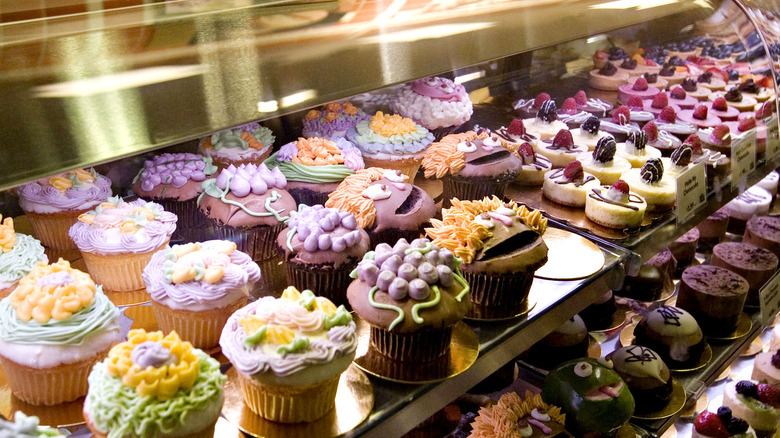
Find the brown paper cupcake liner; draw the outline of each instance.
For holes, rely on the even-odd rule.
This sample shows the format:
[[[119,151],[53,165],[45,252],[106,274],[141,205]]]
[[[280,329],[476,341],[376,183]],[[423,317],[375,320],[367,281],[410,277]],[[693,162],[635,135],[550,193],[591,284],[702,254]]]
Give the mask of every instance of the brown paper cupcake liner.
[[[90,210],[85,210],[45,214],[40,214],[32,212],[25,212],[33,229],[33,235],[41,242],[43,246],[52,248],[58,250],[73,250],[78,249],[76,245],[70,237],[68,233],[70,227],[78,221],[78,216],[83,213]]]
[[[509,183],[516,177],[516,173],[512,172],[496,177],[470,178],[463,178],[456,176],[448,176],[442,179],[443,187],[443,208],[447,208],[451,207],[450,199],[455,198],[462,200],[477,200],[494,195],[503,199],[505,191]]]
[[[276,243],[276,238],[281,231],[287,226],[281,222],[273,226],[261,226],[253,228],[238,228],[225,225],[216,225],[214,228],[214,239],[227,240],[236,243],[238,250],[244,252],[252,257],[256,261],[262,261],[270,259],[277,256]]]
[[[436,128],[429,131],[434,135],[434,141],[438,142],[446,136],[454,133],[463,125],[455,125],[453,126]]]
[[[187,435],[188,438],[213,438],[214,436],[217,420],[212,424],[201,431],[196,433]],[[88,413],[85,412],[84,415],[87,427],[89,428],[95,438],[107,438],[108,435],[97,430]]]
[[[180,201],[173,199],[156,198],[151,200],[163,206],[164,210],[175,214],[178,219],[176,224],[176,228],[171,238],[172,242],[200,242],[208,239],[211,233],[209,230],[210,225],[202,211],[197,207],[197,198],[184,201]]]
[[[449,351],[453,330],[452,326],[441,329],[424,328],[414,333],[397,333],[372,326],[370,333],[370,342],[372,347],[381,354],[393,360],[404,362],[428,362],[438,359]]]
[[[208,350],[218,345],[222,330],[230,315],[247,304],[248,298],[242,298],[225,307],[200,311],[193,311],[173,309],[152,300],[152,308],[160,329],[165,333],[175,330],[184,341],[188,341],[197,349]]]
[[[533,272],[501,275],[502,274],[476,273],[461,271],[462,275],[471,288],[471,294],[472,308],[469,313],[469,317],[495,319],[512,317],[525,310],[528,303],[528,297],[533,280]]]
[[[407,158],[400,158],[396,160],[386,159],[375,159],[364,155],[363,159],[366,167],[376,167],[395,170],[399,170],[409,178],[408,182],[413,184],[422,161],[423,155],[420,155],[419,158],[411,156]]]
[[[15,289],[18,285],[18,282],[15,282],[14,284],[8,287],[0,289],[0,299],[4,298],[10,295]]]
[[[12,394],[28,404],[49,406],[72,401],[87,394],[88,386],[87,378],[95,364],[106,357],[108,348],[86,360],[68,364],[64,364],[50,368],[38,369],[19,364],[4,357],[0,356],[0,361]]]
[[[335,398],[340,375],[320,383],[302,387],[261,384],[250,377],[238,373],[240,386],[247,406],[258,415],[269,420],[284,423],[310,422],[322,417],[335,406]]]
[[[111,291],[137,291],[145,287],[141,274],[155,252],[164,248],[169,243],[167,241],[159,247],[146,253],[132,253],[108,255],[95,254],[81,251],[90,275],[96,283]]]
[[[306,289],[310,290],[319,296],[323,296],[327,298],[337,305],[345,305],[347,309],[351,309],[346,296],[348,286],[352,281],[350,274],[353,269],[357,266],[359,260],[355,259],[347,262],[336,268],[331,265],[311,265],[288,260],[286,264],[287,282],[301,291]]]
[[[255,159],[237,160],[233,160],[225,159],[214,156],[212,156],[212,164],[217,166],[218,170],[215,176],[222,170],[229,167],[231,165],[237,167],[243,164],[251,164],[260,165],[263,161],[269,157],[273,148],[269,148],[266,152],[262,154],[259,158]]]
[[[255,283],[254,290],[250,293],[253,297],[257,298],[265,296],[281,297],[283,290],[288,286],[285,263],[282,257],[278,255],[265,261],[256,261],[261,271],[261,277],[259,281]]]
[[[319,192],[305,188],[288,188],[288,191],[298,205],[304,204],[308,206],[319,205],[324,205],[328,198],[329,193],[325,192]]]

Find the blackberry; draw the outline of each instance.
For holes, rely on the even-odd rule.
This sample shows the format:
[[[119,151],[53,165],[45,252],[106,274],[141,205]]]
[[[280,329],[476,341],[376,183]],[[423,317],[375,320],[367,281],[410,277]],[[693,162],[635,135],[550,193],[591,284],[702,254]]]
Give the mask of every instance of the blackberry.
[[[757,385],[750,381],[745,380],[739,381],[736,385],[736,392],[744,397],[757,398]]]
[[[735,417],[732,417],[728,423],[724,422],[729,433],[733,435],[745,433],[748,429],[749,426],[747,422],[743,419]]]

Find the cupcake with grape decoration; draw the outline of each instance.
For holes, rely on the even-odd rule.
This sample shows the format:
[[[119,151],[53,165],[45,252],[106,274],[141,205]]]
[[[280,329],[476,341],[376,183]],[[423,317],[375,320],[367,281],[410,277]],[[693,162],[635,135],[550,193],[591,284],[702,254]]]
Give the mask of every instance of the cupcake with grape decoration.
[[[367,120],[371,117],[350,102],[338,103],[334,101],[325,105],[320,110],[314,109],[308,111],[303,120],[302,136],[306,138],[312,138],[317,137],[327,139],[332,139],[344,137],[347,130],[356,126],[359,122]]]
[[[476,318],[493,319],[512,317],[528,309],[528,295],[535,271],[547,262],[547,247],[542,237],[547,227],[547,221],[538,210],[531,212],[524,206],[519,206],[513,201],[506,204],[499,198],[495,196],[473,201],[461,201],[454,198],[452,208],[444,209],[442,220],[431,219],[432,226],[425,231],[435,244],[451,251],[463,261],[460,269],[471,288],[472,308],[468,316]]]
[[[68,262],[61,259],[53,265],[39,264],[26,276],[20,280],[19,285],[11,295],[0,302],[0,360],[9,385],[14,396],[30,404],[48,406],[75,400],[87,393],[87,377],[94,364],[103,359],[111,347],[120,338],[120,328],[118,322],[119,311],[102,292],[101,286],[97,286],[88,274],[70,267]]]
[[[392,110],[396,113],[409,118],[431,131],[439,139],[455,130],[464,123],[469,120],[473,112],[473,105],[463,85],[454,83],[451,79],[439,77],[428,77],[411,82],[400,89],[390,103]]]
[[[209,349],[218,345],[220,333],[228,318],[234,311],[246,305],[254,284],[260,280],[260,269],[247,254],[237,251],[235,242],[216,240],[174,246],[157,252],[143,271],[143,277],[146,288],[151,297],[152,309],[160,329],[167,333],[173,331],[179,333],[182,339],[189,342],[196,348]]]
[[[105,360],[95,365],[89,376],[89,391],[84,403],[84,417],[90,430],[99,438],[189,437],[200,438],[212,437],[223,403],[223,388],[226,378],[220,371],[219,362],[180,338],[174,331],[164,336],[162,332],[147,332],[142,329],[133,329],[128,334],[128,340],[113,347]]]
[[[42,244],[31,236],[15,232],[13,218],[7,217],[3,220],[0,214],[0,298],[7,297],[16,287],[19,280],[25,276],[39,263],[47,263],[48,259],[44,252]]]
[[[302,138],[284,145],[264,163],[271,169],[278,167],[287,180],[286,188],[298,204],[315,205],[327,202],[328,194],[336,189],[341,181],[358,170],[364,168],[361,151],[344,138],[335,138],[331,140],[318,137],[311,138]]]
[[[470,287],[458,271],[461,261],[452,251],[441,247],[424,238],[409,241],[399,240],[394,246],[379,244],[374,251],[369,251],[352,274],[354,281],[350,284],[347,294],[350,304],[357,314],[371,326],[370,345],[378,352],[389,359],[406,363],[421,363],[434,361],[448,354],[451,342],[453,328],[466,314],[470,306],[469,294]]]
[[[351,280],[350,274],[369,249],[369,237],[367,232],[359,226],[354,214],[334,208],[327,208],[320,205],[310,206],[301,205],[297,212],[292,212],[286,228],[278,235],[277,244],[286,262],[287,276],[288,283],[300,290],[311,290],[318,295],[323,296],[338,304],[347,304],[346,292]]]
[[[239,166],[243,164],[259,164],[270,155],[275,138],[271,130],[257,123],[253,122],[230,129],[220,131],[202,139],[199,146],[199,152],[203,155],[212,158],[214,164],[221,170],[231,166]]]
[[[316,296],[310,291],[300,292],[293,287],[287,287],[279,298],[264,297],[240,309],[231,316],[222,333],[220,340],[222,351],[236,369],[245,404],[256,414],[268,420],[284,423],[310,422],[322,417],[334,407],[336,392],[341,374],[349,367],[354,357],[357,346],[356,326],[351,315],[344,306],[337,307],[325,298]]]

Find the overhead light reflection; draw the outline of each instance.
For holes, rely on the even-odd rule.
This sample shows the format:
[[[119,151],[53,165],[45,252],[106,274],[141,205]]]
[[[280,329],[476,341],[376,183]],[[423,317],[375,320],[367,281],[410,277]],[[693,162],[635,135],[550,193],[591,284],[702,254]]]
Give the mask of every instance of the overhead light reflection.
[[[679,0],[617,0],[613,1],[590,6],[589,9],[630,9],[635,8],[638,10],[646,9],[679,3]]]
[[[257,107],[257,111],[261,113],[268,113],[277,111],[279,107],[278,103],[275,99],[270,101],[262,101],[258,102]]]
[[[52,98],[86,96],[90,96],[119,90],[132,89],[144,86],[176,80],[199,75],[203,73],[205,68],[199,65],[191,65],[189,66],[172,66],[147,68],[109,74],[39,86],[34,88],[35,96],[41,98]]]
[[[482,69],[480,71],[459,76],[455,77],[454,81],[456,84],[460,84],[485,77],[486,73]]]
[[[464,33],[468,33],[496,26],[495,22],[477,22],[473,23],[447,24],[427,26],[413,29],[385,33],[375,36],[363,38],[361,42],[365,44],[398,43],[414,42],[419,40],[428,39],[436,39]]]
[[[290,107],[311,99],[315,98],[317,96],[317,92],[312,89],[307,89],[281,98],[280,103],[282,108]]]
[[[602,34],[587,38],[586,43],[588,44],[592,44],[607,40],[607,35]]]

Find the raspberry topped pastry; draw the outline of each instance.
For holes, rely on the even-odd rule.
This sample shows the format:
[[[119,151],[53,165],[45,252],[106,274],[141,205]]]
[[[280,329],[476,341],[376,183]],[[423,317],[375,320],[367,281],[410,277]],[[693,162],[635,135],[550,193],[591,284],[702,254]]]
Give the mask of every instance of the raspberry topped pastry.
[[[546,101],[551,100],[549,93],[540,93],[533,99],[520,99],[513,104],[514,111],[521,117],[526,118],[531,118],[535,117],[542,104]]]
[[[650,121],[644,125],[642,129],[647,135],[648,139],[647,146],[656,148],[662,152],[662,155],[667,155],[682,143],[680,139],[668,132],[663,130],[660,130],[654,121]]]
[[[542,185],[544,180],[544,174],[553,168],[550,160],[542,155],[536,154],[531,144],[526,142],[520,145],[516,152],[518,156],[522,161],[522,170],[517,176],[515,182],[524,185]]]
[[[618,180],[611,186],[604,186],[596,188],[592,188],[586,199],[585,210],[586,217],[597,224],[607,227],[616,229],[635,228],[641,225],[647,205],[644,199],[636,193],[630,191],[628,184],[622,180]]]
[[[710,113],[718,117],[723,121],[736,121],[740,113],[738,109],[730,105],[729,106],[724,96],[718,96],[713,101],[705,103],[708,108]]]
[[[631,132],[640,130],[640,126],[636,123],[632,122],[631,117],[631,110],[626,106],[619,106],[613,113],[611,119],[602,119],[600,129],[613,136],[618,142],[625,141]]]
[[[585,173],[581,163],[575,160],[567,165],[565,169],[557,169],[549,171],[545,175],[542,191],[544,196],[554,202],[564,205],[574,207],[584,207],[587,195],[591,189],[600,186],[599,180],[589,173]]]
[[[678,119],[677,114],[677,110],[672,106],[668,106],[661,111],[656,119],[655,124],[658,130],[667,132],[675,136],[679,139],[684,139],[698,131],[698,127],[697,126]],[[665,151],[661,150],[663,154]]]
[[[605,136],[600,138],[596,147],[592,154],[581,154],[578,159],[582,162],[583,169],[587,172],[593,174],[602,184],[609,185],[618,180],[623,173],[631,169],[631,165],[626,159],[619,157],[615,157],[616,149],[616,144],[614,140],[611,136]]]
[[[629,98],[633,96],[636,96],[644,100],[651,99],[660,93],[660,89],[654,86],[649,85],[646,78],[641,76],[632,83],[629,83],[620,85],[618,89],[618,100],[623,103],[627,103]]]
[[[669,98],[668,94],[664,92],[660,92],[651,99],[653,100],[644,100],[643,102],[644,110],[652,113],[658,116],[664,108],[670,106],[676,111],[680,111],[680,106],[669,104]]]
[[[678,86],[673,87],[669,93],[669,103],[674,104],[678,106],[682,109],[693,109],[694,107],[699,101],[697,98],[688,95],[688,93],[682,86],[678,85]]]
[[[626,159],[633,167],[638,168],[642,166],[651,158],[660,158],[662,155],[660,150],[654,147],[648,145],[648,136],[647,131],[639,130],[631,133],[626,141],[618,144],[617,152],[617,156]]]
[[[744,94],[736,87],[731,87],[728,91],[712,93],[708,98],[710,101],[714,101],[718,97],[724,97],[728,105],[733,107],[741,111],[752,111],[758,102],[754,97]]]
[[[567,128],[558,132],[552,141],[537,141],[536,145],[536,149],[539,154],[544,156],[550,160],[554,168],[564,167],[570,162],[575,160],[578,154],[588,151],[588,146],[575,144],[571,133]]]
[[[696,80],[699,87],[705,87],[715,91],[725,90],[726,82],[721,78],[713,75],[713,73],[708,71],[698,76]]]
[[[606,101],[596,98],[588,98],[584,90],[580,90],[573,96],[577,105],[577,110],[588,112],[598,117],[606,117],[607,113],[614,108],[612,104]]]
[[[619,86],[627,81],[630,75],[626,71],[621,71],[609,61],[602,68],[591,70],[590,75],[589,85],[594,88],[601,90],[611,91],[618,90]]]
[[[509,144],[521,144],[525,142],[534,142],[537,138],[527,132],[527,131],[522,120],[514,118],[508,127],[502,127],[493,132]]]
[[[701,103],[696,105],[695,108],[682,110],[678,112],[679,119],[685,122],[693,124],[700,128],[709,128],[721,123],[721,119],[715,115],[710,113],[706,104]]]
[[[729,157],[731,156],[732,138],[729,126],[724,124],[720,124],[710,129],[702,130],[698,134],[703,146],[713,151],[719,152]]]

